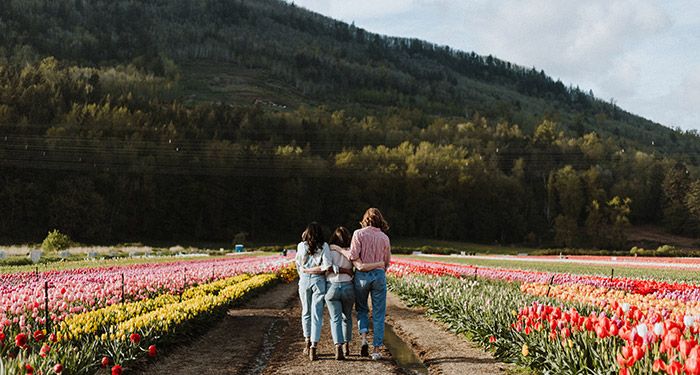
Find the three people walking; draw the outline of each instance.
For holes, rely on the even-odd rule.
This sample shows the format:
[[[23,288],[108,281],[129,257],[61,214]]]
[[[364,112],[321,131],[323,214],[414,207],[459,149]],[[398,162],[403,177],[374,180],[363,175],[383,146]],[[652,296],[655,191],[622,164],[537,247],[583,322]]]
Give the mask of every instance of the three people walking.
[[[362,339],[361,356],[369,356],[369,347],[367,337],[369,330],[369,312],[368,297],[372,302],[373,344],[372,359],[380,359],[383,343],[387,288],[385,272],[391,261],[390,241],[386,233],[389,226],[378,209],[370,208],[365,213],[360,223],[362,228],[354,232],[352,238],[346,228],[340,227],[335,230],[329,241],[330,245],[324,241],[321,226],[317,223],[311,223],[302,234],[302,239],[297,248],[296,263],[299,274],[299,291],[302,307],[301,323],[306,345],[304,351],[312,361],[317,359],[317,344],[320,340],[320,333],[323,321],[323,305],[327,304],[330,318],[331,332],[335,346],[335,358],[341,360],[350,354],[350,342],[352,338],[352,306],[356,306],[359,332]]]

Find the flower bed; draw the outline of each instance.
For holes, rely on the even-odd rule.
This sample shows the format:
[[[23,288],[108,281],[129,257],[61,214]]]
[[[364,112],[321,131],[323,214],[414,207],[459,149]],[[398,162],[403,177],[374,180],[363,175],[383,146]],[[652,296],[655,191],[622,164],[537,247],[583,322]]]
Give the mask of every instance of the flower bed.
[[[49,319],[54,323],[58,323],[70,315],[85,312],[122,302],[122,290],[124,301],[137,301],[165,294],[177,294],[189,287],[246,273],[256,273],[275,272],[288,263],[288,259],[275,256],[268,257],[245,257],[239,258],[172,262],[168,263],[142,264],[118,267],[86,268],[72,270],[52,271],[37,273],[27,272],[0,275],[0,323],[4,326],[18,326],[19,330],[28,332],[45,325],[45,287],[48,283],[48,303]]]
[[[54,302],[52,307],[59,310],[50,334],[42,329],[43,322],[36,310],[41,310],[41,304],[26,304],[32,301],[32,297],[6,299],[24,307],[12,311],[0,310],[0,314],[4,314],[0,328],[0,357],[8,374],[53,374],[92,374],[102,366],[110,368],[113,374],[123,372],[123,365],[143,356],[156,357],[158,348],[154,345],[170,341],[173,336],[194,329],[213,315],[219,314],[229,306],[280,280],[287,280],[297,273],[290,268],[291,259],[278,257],[252,257],[218,260],[168,263],[50,273],[44,275],[55,290],[57,283],[69,279],[73,305],[83,308],[60,311],[62,302]],[[90,297],[81,292],[78,280],[109,280],[117,274],[121,281],[121,273],[130,275],[135,280],[124,289],[134,291],[148,280],[152,280],[158,286],[148,288],[143,292],[131,292],[127,303],[118,303],[121,298],[114,300],[114,286],[107,284],[101,290],[88,282],[82,291],[98,293]],[[2,286],[8,290],[30,290],[39,283],[27,278],[26,273],[6,276],[10,283]],[[171,280],[173,275],[182,276],[182,286]],[[88,307],[83,302],[91,299],[98,301]],[[61,296],[69,293],[68,289],[52,295]],[[18,280],[25,280],[29,285],[22,287]],[[187,268],[187,285],[182,271]]]
[[[698,309],[698,287],[692,284],[659,282],[651,280],[615,279],[592,276],[557,274],[517,270],[481,268],[443,263],[399,259],[390,270],[390,287],[410,303],[427,306],[431,314],[448,324],[454,331],[467,334],[474,340],[491,349],[498,358],[518,363],[544,373],[577,374],[583,371],[602,374],[640,374],[655,373],[678,374],[700,374],[698,363],[700,332]]]

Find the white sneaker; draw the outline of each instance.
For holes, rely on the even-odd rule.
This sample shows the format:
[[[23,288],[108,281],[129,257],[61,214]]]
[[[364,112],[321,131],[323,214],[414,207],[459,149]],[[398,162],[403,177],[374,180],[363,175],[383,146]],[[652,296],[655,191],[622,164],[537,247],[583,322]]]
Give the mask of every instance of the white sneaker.
[[[374,351],[371,355],[372,360],[380,360],[382,357],[381,353],[375,352]]]

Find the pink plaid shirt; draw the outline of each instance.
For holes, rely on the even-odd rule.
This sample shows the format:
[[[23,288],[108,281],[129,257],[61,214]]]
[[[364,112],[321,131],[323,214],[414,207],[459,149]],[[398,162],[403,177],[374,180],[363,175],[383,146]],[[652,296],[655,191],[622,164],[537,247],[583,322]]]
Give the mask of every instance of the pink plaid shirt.
[[[382,262],[389,263],[391,254],[390,243],[389,237],[378,228],[369,226],[355,231],[352,238],[350,250],[350,259],[354,261],[359,259],[362,263],[369,263]]]

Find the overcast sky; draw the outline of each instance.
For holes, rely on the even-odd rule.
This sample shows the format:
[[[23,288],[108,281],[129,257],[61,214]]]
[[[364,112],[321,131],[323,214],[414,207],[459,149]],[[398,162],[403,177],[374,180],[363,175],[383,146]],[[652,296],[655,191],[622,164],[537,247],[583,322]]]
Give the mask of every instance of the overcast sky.
[[[691,0],[442,0],[295,0],[295,4],[331,17],[355,24],[369,31],[394,36],[415,37],[459,49],[486,55],[490,54],[521,65],[545,70],[548,75],[587,90],[592,89],[597,97],[607,100],[613,98],[622,108],[668,126],[686,129],[700,129],[700,2]]]

